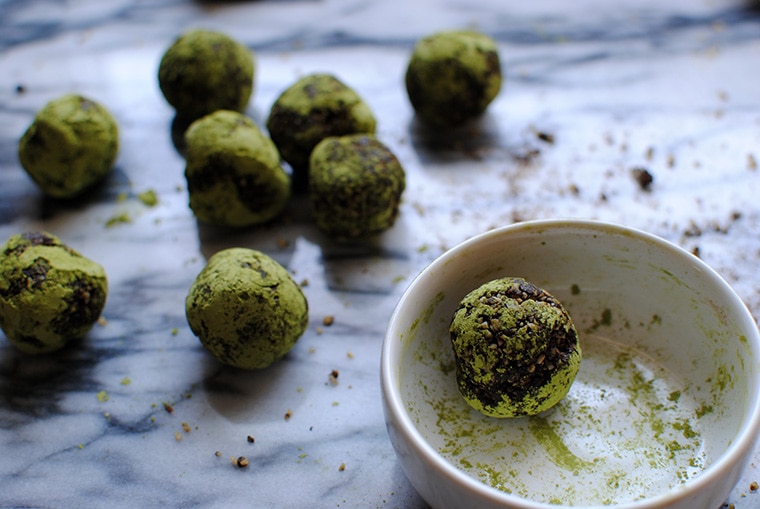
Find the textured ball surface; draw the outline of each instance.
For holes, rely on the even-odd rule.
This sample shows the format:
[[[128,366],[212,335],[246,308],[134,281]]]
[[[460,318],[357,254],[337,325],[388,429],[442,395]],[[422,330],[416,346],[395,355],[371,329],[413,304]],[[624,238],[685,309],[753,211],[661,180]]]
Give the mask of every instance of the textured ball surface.
[[[308,303],[301,289],[293,280],[285,268],[264,253],[245,248],[229,248],[213,255],[190,287],[186,300],[186,316],[191,329],[205,347],[222,363],[244,369],[258,369],[267,367],[283,357],[296,343],[308,326]]]
[[[247,105],[252,94],[255,65],[253,52],[237,41],[222,33],[197,29],[185,32],[166,50],[160,62],[158,73],[159,86],[168,103],[176,109],[178,117],[191,119],[195,119],[221,109],[243,111]]]
[[[418,116],[424,123],[434,127],[454,127],[481,115],[498,94],[502,83],[502,76],[498,49],[495,41],[486,35],[470,31],[447,31],[433,34],[420,40],[414,48],[406,71],[405,82],[409,99]]]
[[[311,156],[309,174],[309,187],[312,212],[318,228],[332,238],[341,241],[360,240],[376,235],[390,228],[397,218],[402,194],[405,188],[405,171],[398,160],[388,147],[371,135],[358,134],[347,136],[326,138],[317,145]]]
[[[82,96],[69,94],[50,101],[38,112],[33,122],[20,139],[18,153],[20,164],[46,195],[57,198],[70,198],[78,195],[106,177],[111,171],[117,156],[119,145],[118,125],[108,110],[96,102]]]
[[[577,374],[581,360],[581,351],[577,332],[569,315],[560,302],[543,290],[520,278],[505,278],[488,282],[470,293],[462,300],[452,319],[450,333],[456,361],[458,386],[461,394],[472,407],[487,415],[495,417],[515,417],[535,415],[552,407],[566,396]]]
[[[99,318],[105,305],[108,289],[106,274],[102,266],[68,247],[53,235],[46,232],[32,232],[12,236],[0,249],[0,326],[9,340],[22,351],[32,354],[47,353],[60,349],[70,341],[83,337]]]
[[[278,216],[286,206],[290,193],[290,180],[281,165],[278,152],[272,141],[264,135],[251,119],[238,112],[220,110],[193,122],[186,132],[186,176],[190,207],[198,220],[206,223],[234,227],[242,227],[264,223]]]
[[[311,74],[300,79],[280,95],[272,106],[267,122],[267,129],[285,161],[293,167],[294,173],[303,173],[307,171],[311,152],[320,141],[328,137],[359,133],[374,134],[376,126],[376,120],[370,108],[354,90],[332,75],[326,74]]]

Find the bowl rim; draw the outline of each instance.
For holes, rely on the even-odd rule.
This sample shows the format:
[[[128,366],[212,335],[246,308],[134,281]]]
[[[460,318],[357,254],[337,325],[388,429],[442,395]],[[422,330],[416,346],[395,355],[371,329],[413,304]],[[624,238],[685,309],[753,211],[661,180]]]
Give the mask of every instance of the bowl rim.
[[[381,390],[386,414],[386,425],[393,421],[397,432],[404,435],[405,442],[420,458],[423,463],[451,482],[462,484],[488,502],[509,504],[509,507],[524,509],[572,509],[581,507],[550,504],[530,500],[504,492],[475,479],[453,465],[429,444],[414,424],[404,406],[400,392],[400,369],[391,363],[391,353],[400,345],[393,327],[406,303],[411,299],[414,288],[432,272],[446,264],[450,258],[493,237],[541,229],[582,229],[628,236],[643,240],[683,257],[700,268],[705,276],[724,289],[730,305],[737,310],[752,333],[747,339],[752,354],[751,365],[760,373],[760,333],[757,323],[744,302],[723,277],[698,257],[666,239],[640,229],[616,223],[590,219],[541,219],[520,222],[496,228],[473,236],[444,252],[426,266],[410,283],[403,292],[390,317],[382,345],[380,373]],[[749,394],[755,396],[746,409],[744,423],[722,455],[698,475],[677,488],[645,499],[612,506],[598,505],[593,508],[638,509],[669,506],[711,486],[722,476],[740,463],[743,470],[750,459],[744,457],[760,438],[760,375],[756,375]]]

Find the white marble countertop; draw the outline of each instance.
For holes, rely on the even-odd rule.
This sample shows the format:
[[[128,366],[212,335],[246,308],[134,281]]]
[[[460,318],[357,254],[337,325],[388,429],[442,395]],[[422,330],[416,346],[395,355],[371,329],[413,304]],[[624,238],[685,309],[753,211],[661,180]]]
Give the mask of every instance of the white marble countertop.
[[[398,465],[385,431],[379,389],[379,353],[387,320],[404,287],[431,260],[460,241],[494,227],[532,218],[577,217],[609,220],[650,231],[697,253],[734,287],[756,317],[760,315],[760,207],[758,203],[760,143],[760,10],[740,0],[694,0],[606,2],[601,0],[513,2],[498,0],[366,0],[194,2],[187,0],[84,0],[80,1],[0,0],[0,240],[27,230],[45,228],[105,267],[111,284],[104,319],[82,342],[45,357],[25,357],[0,337],[0,506],[79,507],[215,506],[220,507],[425,507]],[[198,225],[187,205],[183,159],[172,146],[172,111],[158,90],[156,75],[160,55],[180,32],[189,27],[217,28],[254,49],[258,64],[253,98],[247,112],[262,126],[274,99],[301,74],[330,71],[359,92],[378,116],[378,136],[396,153],[407,171],[408,184],[397,225],[369,246],[340,247],[321,236],[310,222],[304,196],[295,200],[283,219],[265,227],[229,233]],[[271,369],[248,373],[222,367],[201,346],[185,324],[184,299],[190,284],[211,253],[234,245],[266,251],[308,284],[304,289],[310,304],[310,327],[290,354]],[[413,42],[436,29],[476,27],[498,40],[506,78],[504,89],[480,123],[454,138],[437,138],[416,124],[403,87],[403,75]],[[17,141],[43,103],[68,91],[84,94],[107,105],[121,125],[121,150],[114,173],[105,184],[76,204],[46,201],[16,161]],[[760,495],[748,487],[760,478],[760,451],[726,502],[738,508],[760,508]],[[631,173],[644,168],[655,178],[649,190],[642,189]],[[149,208],[135,197],[146,189],[157,192],[159,204]],[[230,457],[248,456],[250,467],[237,469]],[[108,220],[119,215],[130,220],[107,227]],[[340,372],[337,386],[328,381],[333,369]]]

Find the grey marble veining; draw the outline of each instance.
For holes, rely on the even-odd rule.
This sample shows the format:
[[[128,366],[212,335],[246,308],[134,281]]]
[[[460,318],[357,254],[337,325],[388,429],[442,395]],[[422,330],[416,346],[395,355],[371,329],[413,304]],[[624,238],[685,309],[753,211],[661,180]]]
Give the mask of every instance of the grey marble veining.
[[[615,221],[654,233],[697,253],[731,283],[756,317],[760,315],[760,207],[757,202],[760,149],[760,66],[760,12],[748,2],[729,0],[605,2],[599,0],[515,2],[499,0],[276,1],[100,0],[76,1],[0,0],[0,239],[24,230],[45,228],[105,266],[111,284],[104,319],[84,340],[54,355],[34,358],[18,354],[3,338],[0,347],[0,506],[85,507],[425,507],[397,464],[383,425],[378,372],[381,340],[393,306],[408,282],[439,253],[482,231],[521,220],[554,217],[581,217]],[[262,126],[274,99],[299,76],[314,71],[332,72],[363,95],[378,117],[378,134],[406,166],[408,184],[398,225],[368,245],[348,247],[331,243],[312,226],[305,197],[296,197],[284,218],[264,227],[232,232],[197,224],[187,206],[183,159],[172,143],[173,112],[160,95],[155,74],[163,51],[183,29],[200,26],[224,31],[256,51],[257,76],[248,114]],[[212,252],[230,246],[247,246],[267,252],[290,269],[310,300],[310,328],[288,356],[270,369],[250,374],[223,367],[207,354],[185,324],[184,299],[189,285]],[[121,127],[121,150],[113,175],[79,203],[45,200],[17,163],[16,144],[37,110],[49,99],[74,91],[101,101],[114,113]],[[414,41],[434,30],[473,27],[497,38],[507,80],[500,95],[481,121],[450,136],[429,132],[416,122],[403,89],[403,72]],[[749,483],[760,479],[757,453],[727,502],[738,508],[760,507],[760,494],[749,492]],[[650,190],[643,190],[631,175],[634,168],[646,168],[655,178]],[[157,207],[144,206],[135,196],[152,188],[160,198]],[[229,459],[244,455],[252,463],[239,470]],[[106,227],[108,220],[121,214],[131,221]],[[341,374],[336,386],[328,378],[334,368]],[[327,315],[336,317],[332,327],[321,324]]]

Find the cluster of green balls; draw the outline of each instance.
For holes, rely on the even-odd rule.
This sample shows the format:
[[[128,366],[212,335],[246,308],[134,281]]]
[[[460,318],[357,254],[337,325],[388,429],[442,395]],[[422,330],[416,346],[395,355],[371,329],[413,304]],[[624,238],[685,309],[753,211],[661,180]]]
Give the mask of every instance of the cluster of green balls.
[[[252,96],[255,67],[254,52],[227,35],[207,30],[191,30],[181,35],[164,53],[158,69],[159,86],[167,102],[175,108],[180,125],[189,125],[184,135],[189,206],[199,221],[232,228],[263,224],[282,214],[294,189],[307,189],[316,227],[337,241],[363,240],[389,229],[395,222],[405,184],[405,170],[390,149],[375,137],[376,119],[366,102],[352,89],[331,74],[310,74],[296,81],[275,100],[266,123],[268,137],[244,112]],[[308,321],[308,302],[285,268],[261,252],[235,247],[213,255],[190,288],[186,301],[186,315],[191,329],[221,362],[246,369],[263,368],[285,355],[305,331]],[[12,236],[0,250],[0,326],[11,342],[27,353],[49,353],[86,334],[101,315],[108,290],[104,268],[68,247],[47,231]],[[112,170],[119,148],[119,127],[107,108],[86,97],[69,93],[46,104],[20,139],[18,153],[21,166],[48,197],[74,199],[101,182]],[[406,86],[411,104],[422,122],[435,129],[454,127],[482,114],[501,88],[501,73],[496,45],[489,37],[473,32],[441,32],[421,40],[414,49],[406,74]],[[289,176],[282,164],[292,168]]]

